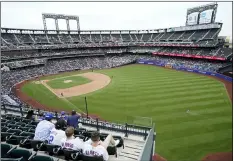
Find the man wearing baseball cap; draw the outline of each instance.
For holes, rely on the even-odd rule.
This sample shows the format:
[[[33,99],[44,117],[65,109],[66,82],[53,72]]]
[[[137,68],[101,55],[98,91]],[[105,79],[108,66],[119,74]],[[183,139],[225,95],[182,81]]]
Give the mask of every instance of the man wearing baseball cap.
[[[68,117],[64,111],[61,111],[61,114],[60,119],[62,119],[66,121],[67,121]]]
[[[35,132],[34,140],[39,140],[43,141],[48,140],[49,137],[52,129],[55,128],[55,125],[51,122],[54,116],[52,116],[54,115],[50,113],[46,113],[45,116],[45,120],[40,121],[37,126]]]
[[[77,128],[78,124],[78,121],[80,117],[79,113],[78,115],[77,112],[74,110],[72,110],[71,116],[68,116],[67,123],[68,126],[73,126],[71,127]]]

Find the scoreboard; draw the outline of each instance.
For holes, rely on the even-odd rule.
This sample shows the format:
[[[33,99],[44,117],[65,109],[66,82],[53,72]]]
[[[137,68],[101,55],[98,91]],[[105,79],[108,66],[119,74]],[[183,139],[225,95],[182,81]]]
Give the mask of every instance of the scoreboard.
[[[203,5],[205,6],[200,6],[188,9],[187,12],[186,21],[186,25],[194,25],[201,24],[214,23],[215,21],[217,9],[218,4],[216,3],[211,3],[213,4]]]

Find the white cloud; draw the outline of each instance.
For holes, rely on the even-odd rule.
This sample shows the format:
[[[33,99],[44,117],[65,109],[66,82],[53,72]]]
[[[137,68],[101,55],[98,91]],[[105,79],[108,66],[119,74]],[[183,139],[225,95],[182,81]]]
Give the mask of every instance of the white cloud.
[[[183,26],[185,25],[186,15],[187,8],[195,7],[195,6],[207,4],[207,2],[2,2],[1,19],[1,27],[18,28],[22,28],[43,29],[42,17],[41,13],[55,13],[71,15],[78,15],[80,18],[80,25],[82,30],[115,29],[153,29],[174,27]],[[231,36],[232,34],[232,2],[219,2],[216,21],[224,23],[220,35]],[[47,21],[48,29],[55,29],[54,22],[52,21]],[[60,28],[65,30],[66,26],[65,22],[59,22],[59,24],[63,24]],[[71,28],[76,30],[76,23],[71,22]]]

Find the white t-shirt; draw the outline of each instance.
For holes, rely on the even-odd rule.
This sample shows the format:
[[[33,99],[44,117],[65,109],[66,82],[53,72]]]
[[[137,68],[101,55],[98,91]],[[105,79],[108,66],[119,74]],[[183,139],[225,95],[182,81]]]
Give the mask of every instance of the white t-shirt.
[[[60,147],[61,143],[61,141],[63,138],[67,138],[66,137],[65,131],[61,130],[56,130],[54,127],[51,132],[48,140],[49,144],[59,145]]]
[[[44,121],[40,121],[37,126],[35,132],[34,140],[39,140],[43,141],[48,140],[52,129],[55,128],[55,125],[52,123],[46,120],[42,120]]]
[[[97,147],[93,147],[93,146],[87,143],[84,144],[83,154],[86,156],[103,156],[103,159],[106,161],[108,160],[109,156],[107,151],[103,146],[99,145]]]
[[[62,148],[66,148],[75,150],[79,150],[83,149],[84,144],[83,140],[82,140],[77,137],[78,138],[72,139],[67,140],[67,138],[63,138],[61,141],[61,144]]]

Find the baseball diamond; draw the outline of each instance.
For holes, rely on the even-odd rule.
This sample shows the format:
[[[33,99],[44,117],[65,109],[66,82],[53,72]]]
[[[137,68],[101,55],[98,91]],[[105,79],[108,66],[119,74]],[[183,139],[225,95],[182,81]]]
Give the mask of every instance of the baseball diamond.
[[[204,2],[115,2],[111,3],[103,2],[63,2],[59,3],[43,2],[2,2],[1,29],[1,160],[30,161],[146,161],[233,161],[233,66],[232,29],[232,2],[216,2],[208,4]],[[180,17],[184,12],[186,17]],[[216,16],[223,22],[217,21]]]
[[[100,90],[94,92],[79,96],[70,97],[66,100],[60,99],[59,92],[56,96],[42,85],[29,82],[21,88],[22,92],[33,98],[41,104],[56,109],[70,109],[75,107],[80,108],[76,110],[85,111],[84,96],[87,96],[89,105],[89,112],[95,114],[106,120],[116,122],[123,122],[127,121],[127,116],[131,115],[152,117],[158,131],[157,137],[162,138],[157,143],[158,145],[157,152],[169,160],[175,160],[179,158],[188,158],[192,159],[195,157],[190,155],[199,144],[209,144],[210,148],[206,146],[200,148],[202,152],[195,155],[197,160],[211,151],[221,151],[225,146],[227,150],[231,150],[231,144],[228,145],[232,138],[230,132],[232,127],[231,116],[232,107],[228,94],[231,94],[230,89],[230,83],[225,82],[229,91],[228,93],[223,83],[211,78],[200,75],[172,70],[153,66],[135,65],[128,66],[112,69],[94,70],[94,73],[98,73],[104,74],[110,77],[114,76],[109,85]],[[52,80],[59,78],[63,78],[67,73],[52,76]],[[71,73],[73,77],[79,73],[79,71],[76,73]],[[93,73],[86,71],[88,75]],[[35,93],[31,93],[32,89],[34,89]],[[50,76],[45,79],[50,80]],[[186,149],[189,144],[190,149]],[[190,112],[186,113],[189,108]],[[169,139],[173,136],[172,140]]]

